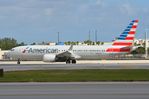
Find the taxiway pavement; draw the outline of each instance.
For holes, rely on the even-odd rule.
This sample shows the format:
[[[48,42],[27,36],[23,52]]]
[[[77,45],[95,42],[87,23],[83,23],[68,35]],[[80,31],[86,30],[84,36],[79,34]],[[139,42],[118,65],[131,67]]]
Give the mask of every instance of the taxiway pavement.
[[[70,83],[66,82],[68,83],[0,83],[0,99],[149,99],[149,82],[77,82],[79,83],[75,82]]]
[[[75,69],[149,69],[149,64],[147,63],[138,63],[140,64],[135,63],[131,64],[133,63],[129,64],[123,63],[112,63],[114,64],[110,63],[112,64],[0,64],[0,68],[3,68],[5,72],[6,71],[12,71],[27,70],[40,70],[55,69],[60,69],[64,70]]]

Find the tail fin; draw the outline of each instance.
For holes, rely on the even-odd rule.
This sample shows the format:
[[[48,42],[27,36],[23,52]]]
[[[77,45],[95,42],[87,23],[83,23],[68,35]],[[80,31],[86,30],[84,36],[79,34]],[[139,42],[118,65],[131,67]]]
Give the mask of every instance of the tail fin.
[[[136,34],[136,29],[138,25],[139,20],[138,22],[138,20],[135,20],[131,21],[131,22],[128,26],[118,38],[114,41],[112,45],[115,46],[122,46],[126,47],[129,46],[133,46],[135,34]]]
[[[139,20],[138,22],[138,20],[135,20],[131,21],[131,22],[128,26],[118,38],[113,42],[112,47],[107,49],[106,52],[111,52],[109,53],[113,52],[112,53],[114,52],[119,53],[119,52],[123,53],[127,53],[131,52],[133,47],[134,39],[136,33],[136,29],[138,25]]]

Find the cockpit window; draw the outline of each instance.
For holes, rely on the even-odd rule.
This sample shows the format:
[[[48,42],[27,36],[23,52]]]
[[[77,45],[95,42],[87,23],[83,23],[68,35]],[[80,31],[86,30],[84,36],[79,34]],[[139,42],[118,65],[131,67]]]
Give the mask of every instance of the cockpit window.
[[[12,48],[11,51],[14,51],[16,49]]]

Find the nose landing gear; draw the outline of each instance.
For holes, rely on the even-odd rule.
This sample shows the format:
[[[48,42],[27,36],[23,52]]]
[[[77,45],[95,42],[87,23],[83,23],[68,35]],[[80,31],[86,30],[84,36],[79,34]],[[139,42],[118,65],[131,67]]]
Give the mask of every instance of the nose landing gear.
[[[18,58],[17,63],[18,64],[20,64],[20,58]]]

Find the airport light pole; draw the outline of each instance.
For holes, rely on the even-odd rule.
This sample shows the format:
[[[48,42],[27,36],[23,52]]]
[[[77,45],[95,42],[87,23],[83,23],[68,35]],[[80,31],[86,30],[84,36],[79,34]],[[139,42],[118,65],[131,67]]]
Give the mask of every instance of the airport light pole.
[[[97,30],[95,30],[95,43],[97,43]]]
[[[148,56],[148,45],[147,34],[147,30],[146,28],[145,37],[145,57],[147,60]]]
[[[90,40],[90,29],[89,31],[89,42]]]
[[[58,36],[57,38],[59,44],[60,41],[59,40],[59,32],[58,33],[57,37]]]

